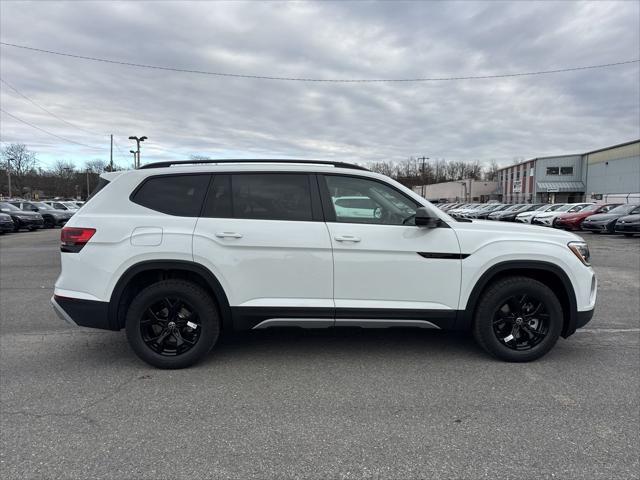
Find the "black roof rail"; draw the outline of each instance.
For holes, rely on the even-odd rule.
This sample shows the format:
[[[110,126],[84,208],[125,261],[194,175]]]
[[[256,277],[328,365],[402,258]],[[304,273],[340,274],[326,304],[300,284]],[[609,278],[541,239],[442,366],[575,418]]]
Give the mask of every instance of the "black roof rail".
[[[343,162],[287,159],[284,160],[276,159],[215,159],[199,160],[187,160],[173,161],[155,162],[141,166],[140,169],[165,168],[172,166],[181,165],[218,164],[259,163],[301,164],[318,165],[329,165],[340,168],[346,168],[359,170],[370,171],[366,168],[358,165]]]

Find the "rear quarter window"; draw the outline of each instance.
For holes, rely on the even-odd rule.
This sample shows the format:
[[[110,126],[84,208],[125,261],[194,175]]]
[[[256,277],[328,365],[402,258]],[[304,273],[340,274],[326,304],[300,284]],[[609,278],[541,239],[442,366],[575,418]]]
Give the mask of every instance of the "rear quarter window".
[[[197,217],[200,212],[210,179],[210,175],[204,174],[192,174],[188,175],[167,175],[147,178],[132,195],[131,201],[152,210],[174,216]]]

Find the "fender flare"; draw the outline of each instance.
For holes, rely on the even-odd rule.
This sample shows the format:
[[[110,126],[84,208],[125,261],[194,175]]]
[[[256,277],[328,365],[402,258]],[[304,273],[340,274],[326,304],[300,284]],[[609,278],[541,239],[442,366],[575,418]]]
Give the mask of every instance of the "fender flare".
[[[566,272],[558,266],[550,262],[529,260],[508,260],[496,264],[489,268],[483,273],[474,286],[469,296],[465,309],[459,311],[459,316],[457,322],[457,329],[462,329],[466,330],[470,328],[473,322],[473,316],[480,296],[484,289],[495,276],[507,271],[516,270],[536,270],[554,274],[562,283],[567,295],[568,305],[569,309],[565,313],[564,323],[562,331],[562,336],[566,338],[575,332],[577,319],[577,304],[574,287]]]
[[[200,264],[193,262],[181,260],[152,260],[150,261],[142,261],[131,266],[121,275],[112,292],[109,303],[108,316],[109,325],[115,330],[120,330],[119,320],[120,314],[119,310],[121,298],[129,282],[137,275],[146,271],[159,270],[178,270],[190,272],[199,275],[211,289],[220,310],[223,327],[231,327],[231,310],[227,296],[222,286],[214,274],[208,269]]]

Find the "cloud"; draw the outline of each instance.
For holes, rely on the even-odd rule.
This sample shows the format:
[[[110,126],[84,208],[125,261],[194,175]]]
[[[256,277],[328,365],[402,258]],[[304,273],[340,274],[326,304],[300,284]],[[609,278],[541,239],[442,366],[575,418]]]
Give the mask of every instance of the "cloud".
[[[0,131],[3,142],[26,142],[46,164],[63,157],[81,164],[87,159],[108,157],[108,133],[116,135],[118,163],[130,162],[128,135],[148,135],[142,154],[143,162],[201,154],[222,157],[258,157],[331,158],[355,161],[401,160],[411,155],[508,163],[514,158],[583,151],[640,137],[640,72],[637,64],[606,69],[517,78],[444,82],[363,84],[296,83],[219,77],[148,70],[78,60],[1,47],[1,77],[55,114],[96,134],[74,130],[2,87],[1,106],[12,114],[59,135],[103,149],[93,150],[67,144],[3,115]],[[1,41],[124,61],[234,73],[323,78],[390,78],[496,74],[607,63],[640,57],[640,9],[638,2],[449,2],[318,2],[314,3],[202,2],[2,2]]]

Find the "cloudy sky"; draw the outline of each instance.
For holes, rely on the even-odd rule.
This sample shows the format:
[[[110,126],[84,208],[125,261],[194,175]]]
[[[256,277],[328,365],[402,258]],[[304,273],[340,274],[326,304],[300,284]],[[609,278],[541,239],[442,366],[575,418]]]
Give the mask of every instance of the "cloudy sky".
[[[81,164],[92,158],[109,159],[108,134],[115,134],[115,161],[124,166],[131,162],[129,135],[147,135],[141,161],[187,158],[193,154],[223,157],[328,158],[360,162],[403,159],[412,156],[488,162],[493,159],[505,165],[517,159],[590,150],[640,137],[640,71],[638,63],[607,68],[513,78],[417,82],[347,83],[296,82],[199,75],[94,62],[4,46],[0,46],[1,106],[1,142],[21,142],[36,152],[43,166],[62,158]],[[91,57],[185,69],[253,75],[326,79],[361,79],[476,76],[551,70],[640,59],[640,2],[308,2],[115,2],[0,1],[1,42]],[[18,121],[15,117],[85,147],[57,138]],[[53,114],[48,114],[10,88],[8,84]]]

